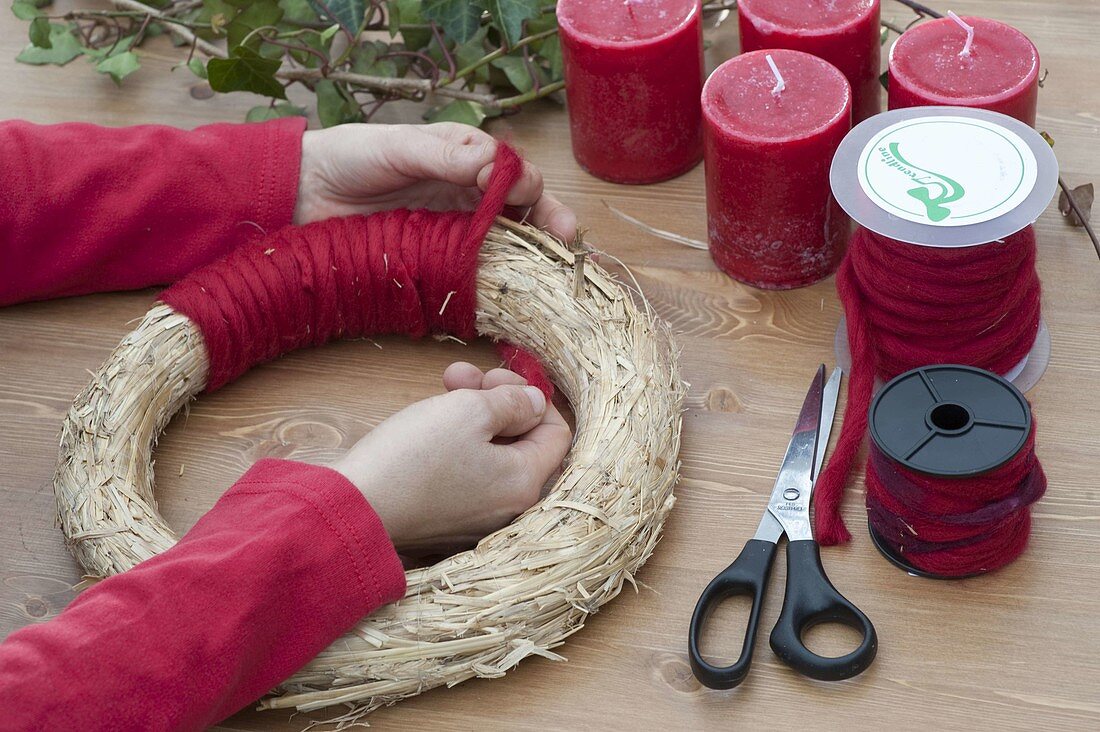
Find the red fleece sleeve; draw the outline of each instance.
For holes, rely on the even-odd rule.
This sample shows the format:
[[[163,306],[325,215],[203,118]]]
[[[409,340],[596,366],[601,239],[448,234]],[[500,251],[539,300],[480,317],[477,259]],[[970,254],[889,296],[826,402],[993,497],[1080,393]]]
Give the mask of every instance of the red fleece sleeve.
[[[142,288],[172,282],[195,268],[219,258],[257,230],[270,231],[291,223],[297,193],[304,119],[296,117],[255,124],[215,124],[188,131],[162,126],[108,128],[79,123],[41,126],[19,121],[0,122],[0,305],[94,292]]]
[[[171,549],[85,591],[55,619],[15,632],[0,647],[0,689],[4,702],[4,730],[103,730],[144,732],[203,729],[249,704],[277,685],[372,610],[403,596],[406,576],[380,520],[357,489],[335,470],[269,458],[258,463]]]

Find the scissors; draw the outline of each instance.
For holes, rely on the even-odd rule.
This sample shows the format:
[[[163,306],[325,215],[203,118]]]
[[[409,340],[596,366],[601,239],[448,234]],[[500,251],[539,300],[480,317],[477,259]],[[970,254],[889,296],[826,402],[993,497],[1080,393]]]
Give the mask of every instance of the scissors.
[[[713,579],[700,596],[691,620],[689,634],[689,655],[693,673],[707,688],[728,689],[739,685],[749,673],[761,609],[777,546],[784,533],[788,537],[786,586],[783,607],[769,639],[774,653],[785,663],[805,676],[821,680],[839,680],[854,677],[869,667],[877,653],[877,634],[868,617],[836,590],[827,577],[821,563],[818,543],[813,539],[809,514],[812,490],[823,463],[836,408],[842,370],[837,367],[826,384],[824,364],[817,371],[803,405],[767,507],[754,537],[748,541],[734,562]],[[752,597],[752,606],[740,656],[734,664],[720,668],[707,662],[700,653],[700,642],[704,625],[713,608],[734,595]],[[840,623],[861,632],[862,641],[855,650],[841,657],[823,657],[809,650],[802,641],[803,631],[820,623]]]

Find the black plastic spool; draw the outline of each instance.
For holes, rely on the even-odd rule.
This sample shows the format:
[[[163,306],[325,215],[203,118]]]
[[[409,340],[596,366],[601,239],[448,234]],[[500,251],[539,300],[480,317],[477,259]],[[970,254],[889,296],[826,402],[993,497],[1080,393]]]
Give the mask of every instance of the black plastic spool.
[[[914,369],[895,377],[880,390],[871,404],[868,421],[872,440],[885,455],[907,469],[938,477],[966,478],[984,474],[1010,461],[1025,445],[1031,430],[1032,418],[1029,404],[1017,388],[1001,376],[979,368],[959,365],[935,365]],[[869,526],[871,538],[879,552],[894,565],[914,575],[937,579],[962,579],[927,572],[912,566],[905,558],[896,552]]]

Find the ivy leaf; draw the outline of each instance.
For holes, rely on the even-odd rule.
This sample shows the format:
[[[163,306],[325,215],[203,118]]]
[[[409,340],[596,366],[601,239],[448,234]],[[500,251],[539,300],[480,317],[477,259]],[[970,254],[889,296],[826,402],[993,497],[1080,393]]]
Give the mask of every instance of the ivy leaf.
[[[353,50],[351,57],[351,70],[356,73],[372,76],[378,76],[392,78],[400,76],[400,70],[395,60],[381,57],[390,49],[386,43],[379,41],[371,42],[366,40]]]
[[[540,47],[539,54],[549,64],[549,71],[553,81],[560,80],[563,76],[563,62],[560,38],[556,35],[544,39]]]
[[[275,77],[281,62],[276,59],[266,59],[248,47],[238,46],[233,51],[231,56],[225,59],[211,58],[207,65],[208,80],[212,89],[219,92],[248,91],[280,99],[286,99],[285,90]]]
[[[320,34],[309,33],[298,38],[297,42],[318,53],[311,53],[303,49],[292,49],[287,53],[298,63],[308,68],[319,68],[330,56],[328,45],[328,41],[322,40]],[[266,44],[263,49],[276,49],[280,47],[271,44]],[[334,25],[330,27],[339,31],[339,25]]]
[[[399,31],[406,46],[410,51],[418,51],[432,43],[432,34],[430,30],[423,29],[403,28],[402,26],[418,25],[425,24],[426,20],[422,11],[422,0],[392,0],[388,5],[391,14],[390,27],[391,36],[396,36]],[[394,18],[398,19],[396,24]]]
[[[880,40],[879,38],[880,46],[885,45],[889,38],[889,29],[884,26],[880,32]]]
[[[455,100],[444,106],[431,111],[426,117],[429,122],[452,121],[467,124],[478,128],[488,115],[481,104],[467,100]]]
[[[1058,207],[1063,216],[1069,219],[1071,225],[1080,227],[1091,221],[1091,209],[1094,202],[1094,186],[1091,182],[1073,188],[1068,197],[1065,190],[1060,193]],[[1082,215],[1080,219],[1074,211],[1069,200],[1071,195]]]
[[[538,17],[529,19],[526,27],[529,34],[534,34],[543,32],[558,27],[557,20],[555,12],[542,12]]]
[[[29,38],[33,46],[40,48],[47,49],[52,48],[52,42],[50,38],[50,22],[44,17],[36,17],[30,22],[29,33]]]
[[[889,71],[883,71],[879,76],[879,80],[880,84],[885,90],[889,91]]]
[[[250,4],[234,17],[226,28],[228,48],[232,49],[242,43],[248,37],[247,45],[255,50],[262,41],[258,34],[249,36],[256,30],[268,26],[273,26],[280,21],[284,13],[275,0],[263,0]]]
[[[82,49],[78,41],[66,25],[58,24],[50,24],[49,36],[50,48],[42,48],[32,45],[28,46],[17,56],[16,60],[22,63],[33,65],[55,64],[60,66],[68,63],[82,54]]]
[[[12,13],[20,20],[28,21],[36,19],[40,14],[33,0],[16,0],[11,7]]]
[[[301,25],[318,22],[318,14],[308,0],[278,0],[278,3],[284,12],[284,18],[289,22]]]
[[[484,44],[488,29],[483,26],[471,41],[465,44],[459,45],[452,50],[458,68],[464,68],[475,63],[485,56],[486,52]],[[487,83],[489,79],[489,69],[486,64],[476,69],[472,74],[471,82]]]
[[[346,98],[338,86],[330,80],[321,80],[315,86],[317,105],[318,117],[324,127],[330,127],[346,123],[362,121],[362,113],[358,105]]]
[[[117,53],[122,53],[131,49],[136,37],[135,35],[131,35],[120,38],[110,46],[106,46],[102,48],[90,48],[86,47],[82,48],[83,54],[93,60],[97,63]]]
[[[423,7],[423,14],[426,19],[438,23],[442,28],[446,36],[458,44],[463,44],[471,40],[480,28],[481,9],[471,0],[426,0]]]
[[[507,45],[512,46],[522,38],[524,20],[536,18],[541,15],[540,0],[478,0],[479,4],[490,13],[500,30]]]
[[[246,122],[261,122],[281,118],[295,116],[307,116],[307,111],[303,108],[287,103],[281,103],[273,106],[263,105],[252,108],[246,115]]]
[[[108,74],[117,85],[121,85],[123,79],[140,68],[140,61],[137,55],[131,51],[125,51],[105,58],[97,63],[96,70],[101,73]]]
[[[502,70],[510,83],[522,94],[533,89],[533,80],[527,66],[522,58],[515,56],[505,56],[491,61],[491,65]]]
[[[370,76],[376,76],[390,78],[395,78],[399,76],[399,70],[397,64],[392,59],[383,59],[376,62],[364,70],[363,73]]]
[[[193,56],[187,63],[188,67],[195,76],[204,80],[208,78],[207,70],[206,67],[201,59]]]
[[[385,45],[383,44],[367,41],[357,46],[352,50],[351,57],[351,65],[353,73],[366,74],[368,69],[373,66],[379,54],[379,45]]]
[[[395,38],[400,31],[400,27],[402,22],[401,9],[401,2],[390,2],[387,7],[387,11],[388,31],[391,38]]]
[[[348,35],[353,37],[358,34],[365,20],[366,4],[364,0],[309,0],[310,4],[319,15],[336,22],[343,28]]]

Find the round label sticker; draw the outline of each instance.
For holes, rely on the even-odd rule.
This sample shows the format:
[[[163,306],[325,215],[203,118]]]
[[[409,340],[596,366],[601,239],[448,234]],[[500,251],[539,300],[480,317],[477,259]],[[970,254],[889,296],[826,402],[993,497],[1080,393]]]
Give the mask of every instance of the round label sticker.
[[[1021,137],[1003,126],[980,119],[958,116],[930,115],[898,122],[873,135],[862,151],[857,166],[859,184],[870,200],[889,214],[912,222],[939,227],[959,227],[990,221],[1013,211],[1033,192],[1039,174],[1035,154]]]

